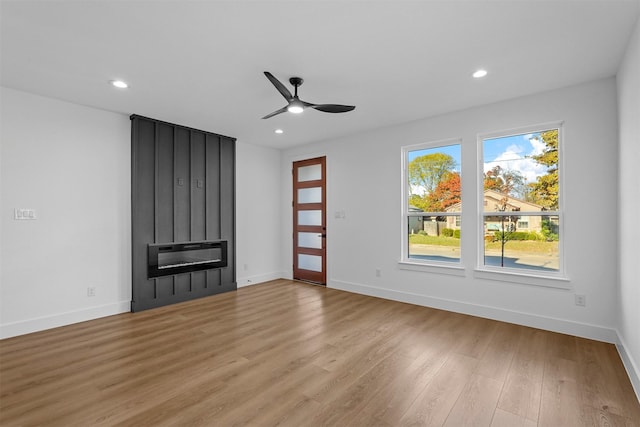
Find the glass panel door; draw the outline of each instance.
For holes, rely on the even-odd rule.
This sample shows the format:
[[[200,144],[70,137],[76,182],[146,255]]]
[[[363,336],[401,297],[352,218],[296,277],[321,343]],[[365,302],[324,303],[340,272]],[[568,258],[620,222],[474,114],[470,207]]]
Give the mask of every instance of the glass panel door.
[[[293,163],[293,246],[294,250],[293,257],[293,275],[294,279],[307,281],[319,284],[326,285],[326,175],[325,158],[321,157]]]

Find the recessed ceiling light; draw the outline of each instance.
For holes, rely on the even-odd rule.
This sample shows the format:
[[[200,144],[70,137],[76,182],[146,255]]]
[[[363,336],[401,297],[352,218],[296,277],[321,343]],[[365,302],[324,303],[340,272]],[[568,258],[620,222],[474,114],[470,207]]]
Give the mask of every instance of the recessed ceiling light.
[[[275,132],[277,134],[282,134],[285,132],[281,129],[276,129]]]
[[[115,87],[122,89],[128,88],[129,86],[126,82],[119,80],[111,80],[110,83],[112,85]]]
[[[473,73],[473,77],[476,78],[480,78],[484,77],[488,74],[486,70],[482,69],[479,69]]]

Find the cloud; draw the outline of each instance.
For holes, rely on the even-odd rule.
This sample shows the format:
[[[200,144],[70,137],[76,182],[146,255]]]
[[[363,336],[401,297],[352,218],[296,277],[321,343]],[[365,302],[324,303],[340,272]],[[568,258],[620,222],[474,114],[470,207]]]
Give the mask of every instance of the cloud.
[[[492,161],[484,164],[484,173],[497,165],[506,170],[514,170],[520,172],[525,178],[527,183],[535,182],[538,176],[544,175],[547,171],[547,167],[538,163],[532,159],[526,157],[542,153],[545,147],[544,143],[534,135],[522,135],[526,141],[523,145],[513,144],[509,146]]]
[[[529,139],[529,142],[533,148],[533,150],[528,154],[531,155],[538,155],[542,153],[546,147],[545,143],[538,137],[533,137]]]
[[[518,154],[523,152],[525,148],[519,145],[513,144],[509,146],[508,146],[505,152],[514,153]]]

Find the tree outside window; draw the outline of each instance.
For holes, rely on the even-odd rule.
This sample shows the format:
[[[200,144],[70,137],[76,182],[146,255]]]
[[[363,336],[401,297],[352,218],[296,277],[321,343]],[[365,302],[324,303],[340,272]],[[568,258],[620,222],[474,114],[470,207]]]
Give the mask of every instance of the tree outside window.
[[[409,260],[427,263],[445,263],[460,262],[460,222],[462,186],[460,168],[461,148],[460,144],[442,145],[426,145],[415,146],[405,150],[406,174],[405,173],[406,200],[405,209],[408,228],[404,258]]]

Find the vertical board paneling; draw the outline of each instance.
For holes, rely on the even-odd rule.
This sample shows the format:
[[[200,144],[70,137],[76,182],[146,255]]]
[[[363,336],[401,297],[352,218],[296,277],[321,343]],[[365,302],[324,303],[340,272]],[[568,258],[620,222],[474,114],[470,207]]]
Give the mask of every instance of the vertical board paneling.
[[[221,239],[225,239],[229,241],[228,248],[228,254],[229,268],[221,270],[221,278],[223,283],[235,281],[235,225],[234,227],[235,216],[235,141],[228,138],[221,138],[220,151],[220,202],[219,209],[220,213],[221,235]]]
[[[201,132],[194,131],[192,130],[190,134],[191,141],[190,148],[191,182],[191,220],[190,241],[205,240],[205,223],[206,219],[205,204],[205,171],[206,167],[205,148],[205,135]],[[203,272],[195,272],[191,274],[191,281],[192,291],[201,292],[206,286],[206,274]]]
[[[186,242],[190,240],[191,209],[190,178],[191,174],[190,169],[190,133],[187,129],[179,128],[175,128],[175,154],[176,174],[174,178],[174,185],[176,185],[176,195],[175,206],[176,214],[174,227],[176,231],[175,238],[175,242]],[[180,294],[187,295],[191,292],[191,274],[184,274],[176,277],[176,289]]]
[[[175,283],[175,289],[176,295],[188,295],[191,291],[191,274],[181,274],[174,277]]]
[[[153,205],[154,216],[153,220],[154,226],[154,237],[153,241],[154,243],[158,242],[158,194],[159,172],[159,158],[158,129],[158,125],[159,124],[155,123],[154,130],[154,138],[153,147],[154,159],[154,180],[153,199],[154,207]]]
[[[235,268],[235,139],[133,115],[132,120],[132,293],[132,310],[137,311],[236,289]],[[228,249],[228,267],[147,280],[147,244],[152,243],[182,242],[227,239]]]
[[[154,203],[153,199],[155,172],[155,154],[154,150],[155,132],[155,123],[138,121],[132,123],[132,140],[138,140],[139,144],[132,144],[132,167],[136,174],[135,179],[132,180],[132,223],[138,225],[132,231],[132,265],[141,266],[147,264],[147,242],[154,242]],[[132,282],[138,284],[132,288],[133,302],[137,301],[155,298],[154,285],[154,280],[147,280],[147,268],[132,268]],[[131,308],[135,310],[134,303]]]
[[[205,286],[208,288],[211,287],[216,287],[221,286],[222,282],[221,281],[221,275],[222,269],[217,269],[213,270],[209,270],[205,271],[206,275],[206,282]]]
[[[174,294],[173,289],[174,279],[171,275],[166,277],[155,278],[156,284],[156,299],[161,300],[166,300],[167,298],[171,298]]]
[[[166,243],[174,241],[174,199],[174,165],[173,128],[164,124],[158,124],[157,128],[158,168],[156,175],[158,180],[157,185],[157,200],[156,205],[157,213],[156,236],[156,243]]]
[[[207,168],[206,173],[206,208],[207,212],[206,223],[206,240],[217,240],[221,239],[220,206],[220,138],[218,135],[206,134],[206,161],[207,165],[218,165],[218,168]],[[211,271],[207,271],[207,286],[217,287],[222,285],[222,270],[219,269]]]
[[[205,229],[206,220],[205,189],[206,164],[205,149],[205,135],[200,132],[191,131],[191,241],[206,240]]]
[[[191,277],[191,285],[192,285],[191,289],[194,294],[198,295],[202,295],[206,294],[206,290],[207,286],[206,279],[207,278],[206,271],[198,271],[190,273]]]
[[[206,228],[207,234],[206,239],[213,240],[221,239],[220,228],[220,167],[216,168],[208,168],[206,180],[207,184],[206,190],[207,214],[207,219]],[[208,134],[206,140],[206,161],[208,165],[220,165],[220,136]]]
[[[175,134],[176,134],[175,145],[175,174],[174,185],[176,185],[176,198],[175,202],[176,206],[175,223],[175,242],[186,242],[190,241],[190,174],[190,138],[189,131],[185,129],[177,128]]]
[[[156,179],[155,194],[155,243],[163,243],[172,242],[174,238],[173,233],[173,208],[174,204],[173,177],[174,173],[173,168],[174,164],[173,159],[173,128],[163,123],[156,123],[156,136],[155,146],[156,168],[155,175]],[[155,278],[155,285],[156,299],[164,299],[173,295],[173,287],[174,281],[173,277]]]

